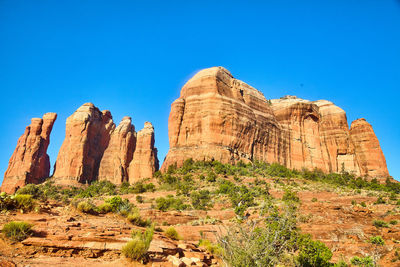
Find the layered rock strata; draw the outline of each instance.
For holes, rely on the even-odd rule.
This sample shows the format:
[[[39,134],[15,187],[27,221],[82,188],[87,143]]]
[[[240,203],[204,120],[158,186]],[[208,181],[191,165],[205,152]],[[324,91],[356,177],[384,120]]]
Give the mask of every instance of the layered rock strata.
[[[30,126],[26,127],[24,134],[19,138],[16,148],[9,161],[8,167],[5,173],[3,182],[1,187],[1,191],[9,193],[14,193],[19,188],[27,184],[37,184],[42,182],[45,178],[49,177],[50,167],[50,160],[47,151],[50,141],[50,135],[55,121],[57,117],[57,113],[46,113],[42,118],[32,118]]]
[[[149,122],[145,122],[144,128],[137,133],[136,145],[132,160],[129,166],[129,173],[130,181],[134,182],[140,179],[147,178],[152,178],[154,172],[158,170],[159,166],[159,162],[157,156],[157,150],[154,145],[155,143],[155,137],[153,125]]]
[[[136,135],[135,128],[131,122],[131,117],[124,117],[118,126],[111,133],[110,141],[108,146],[105,151],[100,163],[98,180],[106,180],[110,181],[115,184],[120,184],[123,182],[129,182],[128,169],[130,161],[131,162],[136,145]]]
[[[180,97],[171,105],[171,112],[169,118],[169,136],[170,148],[161,170],[166,170],[170,164],[176,164],[180,167],[186,159],[191,158],[195,160],[218,160],[225,163],[234,163],[240,160],[247,161],[259,160],[272,163],[277,162],[290,168],[299,169],[305,168],[310,169],[318,168],[326,172],[348,171],[357,175],[380,176],[384,177],[388,175],[384,157],[374,133],[367,125],[362,125],[366,132],[363,137],[359,132],[360,126],[355,125],[353,130],[349,130],[346,114],[341,108],[326,100],[310,101],[291,96],[280,99],[267,101],[261,92],[243,82],[236,79],[225,69],[221,67],[213,67],[199,72],[183,86]]]

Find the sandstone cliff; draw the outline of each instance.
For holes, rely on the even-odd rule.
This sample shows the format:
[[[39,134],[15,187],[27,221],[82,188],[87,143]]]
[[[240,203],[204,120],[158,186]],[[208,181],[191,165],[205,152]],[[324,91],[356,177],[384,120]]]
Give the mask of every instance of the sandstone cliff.
[[[42,118],[33,118],[31,122],[30,126],[26,127],[25,133],[19,138],[16,148],[10,159],[8,167],[5,173],[3,182],[1,187],[1,191],[9,193],[14,193],[19,188],[30,183],[37,184],[42,182],[45,178],[49,177],[50,165],[49,157],[47,154],[47,149],[50,142],[50,135],[55,121],[57,117],[57,113],[46,113]]]
[[[112,120],[111,112],[107,111],[101,111],[91,103],[85,103],[66,120],[66,134],[65,139],[60,149],[55,165],[55,170],[53,175],[56,182],[62,184],[73,184],[77,182],[84,183],[91,182],[97,178],[100,161],[106,148],[107,148],[110,138],[110,132],[114,129],[115,125]]]
[[[136,134],[135,129],[131,122],[131,117],[124,117],[116,129],[112,131],[109,144],[105,151],[103,156],[101,160],[99,171],[99,180],[108,180],[115,184],[120,184],[125,181],[129,181],[128,172],[129,163],[130,163],[133,157],[133,153],[136,145]]]
[[[152,124],[150,122],[146,122],[143,129],[137,133],[137,138],[136,145],[132,160],[129,166],[129,177],[130,182],[134,182],[140,179],[147,178],[152,178],[154,172],[158,170],[159,166],[157,155],[157,150],[154,145],[155,143],[154,129]]]
[[[247,161],[259,160],[267,162],[278,162],[290,168],[299,169],[306,168],[311,169],[318,168],[326,172],[339,172],[343,170],[359,175],[386,177],[388,174],[384,157],[370,124],[354,125],[354,130],[349,130],[346,114],[341,108],[326,100],[312,101],[305,100],[290,96],[279,99],[267,101],[262,93],[241,81],[237,80],[225,69],[221,67],[213,67],[199,72],[183,86],[180,97],[171,105],[171,111],[169,119],[169,134],[170,148],[161,170],[166,170],[169,165],[173,164],[182,165],[185,159],[192,158],[196,160],[213,159],[228,163],[234,163],[240,160]],[[359,132],[364,131],[364,136]]]

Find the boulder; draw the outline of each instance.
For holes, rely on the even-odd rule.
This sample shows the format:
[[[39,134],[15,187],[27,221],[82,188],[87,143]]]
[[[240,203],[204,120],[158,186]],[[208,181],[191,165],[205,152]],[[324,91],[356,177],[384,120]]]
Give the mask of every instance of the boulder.
[[[57,113],[46,113],[42,118],[32,118],[30,126],[26,127],[24,134],[19,138],[16,148],[9,161],[8,167],[5,173],[3,182],[1,187],[1,191],[9,193],[14,193],[17,189],[26,185],[27,184],[37,184],[43,182],[45,178],[49,177],[50,167],[50,161],[47,153],[47,149],[50,142],[50,134],[55,121],[57,117]]]

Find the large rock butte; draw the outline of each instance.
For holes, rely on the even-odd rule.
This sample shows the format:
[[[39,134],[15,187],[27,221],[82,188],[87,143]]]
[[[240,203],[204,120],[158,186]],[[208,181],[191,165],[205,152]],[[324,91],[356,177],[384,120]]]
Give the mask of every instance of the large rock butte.
[[[9,161],[8,167],[5,173],[3,182],[1,187],[1,191],[9,193],[14,193],[17,189],[30,183],[35,184],[41,183],[45,178],[49,177],[50,167],[49,157],[47,154],[47,149],[50,142],[50,135],[55,121],[57,117],[57,113],[46,113],[42,118],[32,118],[30,126],[26,127],[24,134],[19,139],[15,150]]]
[[[129,166],[129,175],[131,181],[133,181],[144,178],[152,178],[154,172],[158,170],[159,166],[159,162],[157,156],[157,150],[154,145],[155,143],[155,138],[153,125],[149,122],[145,122],[144,128],[137,133],[136,145],[132,160]]]
[[[101,111],[91,103],[86,103],[80,107],[76,112],[67,119],[66,126],[66,136],[58,154],[53,177],[56,184],[71,185],[78,183],[88,183],[97,180],[107,180],[117,184],[124,182],[133,182],[143,178],[150,178],[158,168],[157,150],[154,146],[154,130],[151,123],[146,123],[145,128],[137,134],[136,133],[130,117],[124,117],[118,127],[115,127],[110,111]]]
[[[340,108],[327,100],[310,101],[291,96],[268,101],[261,92],[243,82],[236,79],[223,67],[213,67],[199,72],[183,86],[180,97],[172,103],[169,119],[169,136],[170,148],[162,167],[163,172],[173,163],[180,167],[186,159],[203,160],[215,159],[225,163],[234,163],[240,160],[247,161],[258,160],[271,163],[277,162],[291,168],[299,169],[306,168],[311,169],[318,168],[326,172],[338,172],[345,170],[358,175],[365,175],[384,178],[389,175],[381,148],[371,126],[363,120],[355,123],[349,131],[346,113]]]

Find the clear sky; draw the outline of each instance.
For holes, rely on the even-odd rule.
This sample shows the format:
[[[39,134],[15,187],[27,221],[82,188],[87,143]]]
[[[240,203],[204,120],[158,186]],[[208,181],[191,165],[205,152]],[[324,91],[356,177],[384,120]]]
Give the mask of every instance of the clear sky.
[[[215,66],[224,66],[236,77],[262,91],[267,98],[277,98],[289,94],[310,100],[327,99],[344,109],[350,121],[363,117],[372,124],[383,149],[391,175],[400,179],[400,124],[398,103],[400,98],[400,0],[384,0],[244,1],[199,1],[136,1],[100,0],[38,1],[0,0],[0,87],[2,99],[0,109],[2,116],[0,126],[0,173],[4,173],[17,141],[32,117],[40,117],[47,112],[57,112],[58,117],[52,133],[49,151],[52,166],[65,135],[65,119],[84,103],[92,102],[101,109],[110,109],[117,125],[124,115],[131,116],[138,131],[146,121],[151,121],[155,127],[159,158],[162,162],[168,150],[168,117],[171,103],[178,97],[182,85],[199,69]]]

